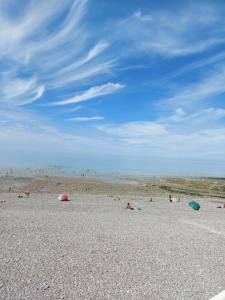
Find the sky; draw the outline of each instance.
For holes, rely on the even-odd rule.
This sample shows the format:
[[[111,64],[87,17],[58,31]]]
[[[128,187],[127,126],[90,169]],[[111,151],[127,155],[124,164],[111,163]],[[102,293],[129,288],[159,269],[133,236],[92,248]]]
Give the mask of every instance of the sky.
[[[5,167],[41,167],[53,164],[63,165],[74,168],[90,168],[106,172],[134,172],[156,175],[224,175],[225,168],[225,1],[126,0],[120,1],[96,0],[0,0],[0,166]]]

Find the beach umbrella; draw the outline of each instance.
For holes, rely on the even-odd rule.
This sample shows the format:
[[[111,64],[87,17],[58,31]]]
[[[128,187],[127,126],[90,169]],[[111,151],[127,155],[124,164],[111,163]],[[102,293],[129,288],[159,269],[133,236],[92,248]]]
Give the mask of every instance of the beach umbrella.
[[[191,201],[190,203],[189,201],[189,206],[194,210],[199,210],[200,209],[200,205],[196,202],[195,201]]]
[[[60,201],[68,201],[69,199],[68,195],[67,194],[63,194],[62,196],[62,200]]]
[[[63,201],[69,201],[69,198],[67,194],[63,194],[58,196],[58,200]]]

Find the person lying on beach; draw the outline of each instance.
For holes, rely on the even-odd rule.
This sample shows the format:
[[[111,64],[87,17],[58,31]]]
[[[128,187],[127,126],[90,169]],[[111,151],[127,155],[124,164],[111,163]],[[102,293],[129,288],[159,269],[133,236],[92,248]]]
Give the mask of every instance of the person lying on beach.
[[[180,196],[177,196],[179,195],[172,197],[170,194],[169,197],[169,202],[173,202],[173,203],[181,201],[180,200]]]
[[[16,197],[19,198],[23,198],[23,195],[20,194]]]
[[[134,208],[132,204],[128,202],[126,208],[127,209],[134,210]]]

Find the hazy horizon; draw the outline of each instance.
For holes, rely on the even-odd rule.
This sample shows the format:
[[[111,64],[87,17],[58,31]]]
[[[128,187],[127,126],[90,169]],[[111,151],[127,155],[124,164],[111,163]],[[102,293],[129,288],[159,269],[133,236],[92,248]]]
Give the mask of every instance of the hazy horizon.
[[[60,176],[67,175],[79,175],[83,174],[88,175],[100,175],[145,176],[153,177],[151,176],[165,177],[169,176],[182,177],[224,177],[225,161],[222,164],[221,161],[214,161],[206,164],[204,160],[195,160],[189,161],[173,159],[169,159],[162,160],[162,158],[156,158],[149,160],[142,158],[136,161],[121,157],[110,161],[102,158],[86,160],[84,164],[85,159],[78,161],[75,160],[70,164],[65,160],[53,163],[36,163],[24,165],[25,164],[2,164],[0,170],[0,175],[6,174],[11,169],[13,175],[29,175],[32,173],[38,173],[39,169],[44,174]]]

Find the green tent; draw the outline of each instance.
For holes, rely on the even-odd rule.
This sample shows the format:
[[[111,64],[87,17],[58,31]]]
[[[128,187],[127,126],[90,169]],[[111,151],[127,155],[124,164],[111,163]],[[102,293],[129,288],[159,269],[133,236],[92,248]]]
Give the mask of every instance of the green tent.
[[[189,201],[189,205],[192,209],[196,210],[199,210],[200,209],[200,205],[196,202],[195,201],[191,201],[190,203]]]

